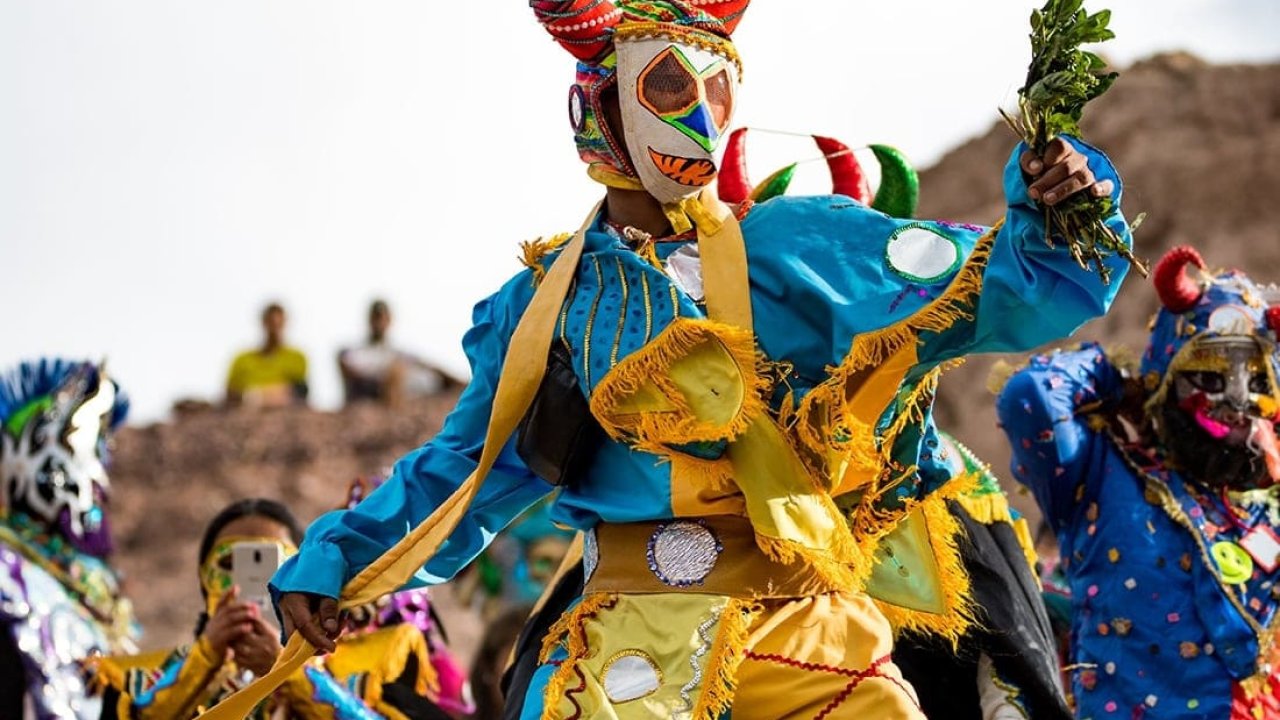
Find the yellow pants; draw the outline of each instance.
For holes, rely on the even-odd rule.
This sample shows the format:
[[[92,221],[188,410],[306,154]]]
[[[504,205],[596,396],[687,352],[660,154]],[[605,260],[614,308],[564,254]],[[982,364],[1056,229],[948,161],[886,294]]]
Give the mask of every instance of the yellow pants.
[[[890,658],[892,643],[889,624],[865,594],[838,592],[799,598],[746,601],[688,591],[656,594],[590,594],[563,618],[548,646],[545,696],[542,717],[547,720],[646,720],[652,718],[718,720],[728,710],[734,720],[924,719],[914,693]]]
[[[750,720],[772,718],[793,720],[880,719],[923,719],[914,692],[891,659],[891,633],[886,621],[867,595],[838,593],[785,601],[766,601],[766,611],[753,626],[743,660],[738,670],[732,709],[732,720]]]

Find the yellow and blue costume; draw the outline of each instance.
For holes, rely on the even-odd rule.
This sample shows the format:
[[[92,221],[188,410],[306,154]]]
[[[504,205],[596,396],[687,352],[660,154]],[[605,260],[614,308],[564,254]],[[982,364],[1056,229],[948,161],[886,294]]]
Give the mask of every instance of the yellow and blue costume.
[[[594,414],[611,433],[582,477],[558,492],[552,511],[556,521],[580,529],[650,522],[651,543],[628,547],[656,590],[669,589],[670,595],[593,592],[593,585],[548,646],[543,682],[555,679],[547,704],[589,701],[566,691],[587,680],[575,667],[590,651],[600,666],[631,645],[645,646],[661,627],[672,644],[652,668],[657,687],[674,689],[663,701],[725,710],[739,663],[738,687],[750,689],[749,672],[777,660],[776,673],[814,674],[807,665],[825,665],[842,686],[860,672],[871,682],[894,683],[891,669],[877,680],[875,669],[888,666],[889,636],[881,614],[862,593],[879,539],[950,476],[933,455],[938,441],[929,410],[934,384],[944,364],[970,353],[1031,347],[1064,334],[1105,310],[1115,291],[1045,244],[1041,212],[1029,201],[1018,165],[1011,161],[1005,180],[1011,208],[1001,230],[895,220],[841,197],[779,198],[752,208],[741,219],[754,325],[750,332],[708,319],[707,308],[661,270],[674,254],[697,246],[690,238],[652,244],[656,264],[597,219],[588,225],[572,294],[562,305],[556,340],[567,345]],[[276,576],[276,590],[333,595],[448,496],[474,470],[508,341],[550,260],[550,254],[475,308],[475,325],[464,340],[475,376],[439,436],[399,462],[391,479],[356,509],[324,516],[309,529],[302,551]],[[507,522],[554,488],[529,472],[509,442],[460,524],[416,577],[418,583],[442,582],[466,565]],[[678,592],[708,581],[727,547],[721,533],[754,537],[763,562],[810,569],[794,581],[810,595],[801,600],[724,595]],[[790,631],[799,623],[845,615],[858,618],[859,641],[837,648]],[[606,638],[614,653],[599,647],[591,626],[612,615],[628,619]],[[1103,156],[1080,143],[1100,178],[1117,179]],[[759,455],[733,451],[752,432],[767,436]],[[588,543],[587,556],[608,562],[606,545]],[[599,685],[587,689],[591,702],[606,702]],[[692,557],[676,550],[700,547]]]

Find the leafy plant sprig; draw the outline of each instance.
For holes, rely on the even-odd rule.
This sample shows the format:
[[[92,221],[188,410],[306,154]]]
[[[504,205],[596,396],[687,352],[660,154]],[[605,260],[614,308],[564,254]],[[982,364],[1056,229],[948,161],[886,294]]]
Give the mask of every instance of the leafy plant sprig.
[[[1110,40],[1115,34],[1108,28],[1112,14],[1108,9],[1092,14],[1083,9],[1083,0],[1047,0],[1046,5],[1031,14],[1032,59],[1024,86],[1019,91],[1019,115],[1015,118],[1001,110],[1005,120],[1036,154],[1042,156],[1051,141],[1061,134],[1080,135],[1079,124],[1086,104],[1105,93],[1118,77],[1097,54],[1080,49],[1082,45]],[[1084,270],[1094,266],[1104,283],[1110,283],[1110,271],[1103,261],[1117,253],[1146,277],[1146,264],[1135,257],[1123,239],[1104,222],[1113,210],[1113,200],[1078,194],[1055,206],[1046,206],[1046,242],[1052,247],[1054,234],[1064,239],[1073,258]],[[1134,224],[1135,229],[1142,220],[1140,216]]]

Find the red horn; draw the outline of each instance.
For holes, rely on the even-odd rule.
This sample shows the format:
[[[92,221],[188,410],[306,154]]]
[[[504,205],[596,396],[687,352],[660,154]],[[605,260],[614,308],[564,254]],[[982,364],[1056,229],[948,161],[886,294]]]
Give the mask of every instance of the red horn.
[[[530,4],[539,20],[556,41],[580,61],[594,64],[606,58],[613,49],[612,32],[622,19],[622,11],[610,0],[531,0]]]
[[[1280,305],[1276,305],[1268,308],[1265,315],[1267,324],[1278,340],[1280,340]]]
[[[740,204],[749,198],[752,189],[746,165],[745,144],[747,128],[738,128],[731,133],[727,141],[721,168],[718,175],[718,195],[723,202],[731,204]]]
[[[751,0],[685,0],[685,4],[689,5],[718,18],[724,26],[726,34],[731,35],[735,30]]]
[[[865,205],[870,205],[873,198],[868,180],[855,155],[848,146],[833,138],[818,136],[814,136],[816,144],[826,158],[833,183],[833,194],[845,195]]]
[[[1185,274],[1184,270],[1187,265],[1193,265],[1203,270],[1206,266],[1200,254],[1192,247],[1180,246],[1172,249],[1160,260],[1154,271],[1153,280],[1158,295],[1163,305],[1172,313],[1181,313],[1191,309],[1199,302],[1205,291],[1200,284]]]

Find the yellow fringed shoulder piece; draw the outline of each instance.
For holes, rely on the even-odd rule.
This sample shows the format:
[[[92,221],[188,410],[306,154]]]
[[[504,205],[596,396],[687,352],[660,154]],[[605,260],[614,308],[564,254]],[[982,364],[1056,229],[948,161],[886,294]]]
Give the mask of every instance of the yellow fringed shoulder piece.
[[[976,610],[968,574],[964,566],[959,547],[965,530],[947,507],[947,500],[963,498],[975,485],[976,474],[967,474],[954,478],[936,492],[915,503],[907,514],[911,518],[882,541],[891,541],[895,535],[906,530],[906,523],[920,522],[923,546],[915,552],[932,553],[932,564],[925,558],[902,558],[903,549],[909,549],[910,544],[895,544],[897,556],[886,556],[883,550],[879,553],[880,562],[867,589],[896,632],[934,635],[947,639],[954,647],[976,621]],[[892,598],[877,589],[905,585],[916,585],[921,598]],[[920,567],[933,577],[918,578],[899,575],[909,564],[916,566],[911,572],[920,574]],[[881,584],[875,580],[880,577],[889,578]]]
[[[595,221],[603,203],[595,206],[573,239],[550,268],[520,320],[512,336],[495,395],[486,434],[476,469],[435,511],[395,545],[346,584],[339,599],[340,608],[347,609],[369,603],[405,585],[432,556],[457,527],[503,448],[532,402],[545,371],[558,314],[577,270],[585,242],[586,229]],[[210,720],[240,720],[299,669],[316,650],[296,632],[291,635],[272,670],[201,716]]]
[[[637,449],[667,455],[667,446],[733,439],[766,410],[762,395],[769,381],[756,370],[759,359],[752,332],[709,320],[678,318],[651,342],[622,360],[595,386],[590,401],[592,411],[611,438],[628,441]]]
[[[565,233],[546,238],[541,238],[521,243],[521,263],[533,272],[533,280],[535,287],[546,277],[546,270],[543,261],[546,256],[561,248],[573,237],[573,233]]]

